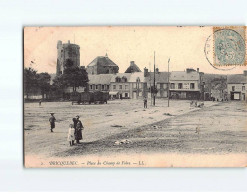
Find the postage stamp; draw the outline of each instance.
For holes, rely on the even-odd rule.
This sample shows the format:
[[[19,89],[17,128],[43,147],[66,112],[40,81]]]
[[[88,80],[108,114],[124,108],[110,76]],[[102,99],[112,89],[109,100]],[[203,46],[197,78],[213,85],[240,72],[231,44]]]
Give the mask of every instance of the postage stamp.
[[[213,27],[213,65],[216,66],[237,66],[235,65],[241,66],[246,65],[246,44],[245,46],[246,39],[245,35],[246,29],[246,27],[242,26],[228,26],[226,27]]]

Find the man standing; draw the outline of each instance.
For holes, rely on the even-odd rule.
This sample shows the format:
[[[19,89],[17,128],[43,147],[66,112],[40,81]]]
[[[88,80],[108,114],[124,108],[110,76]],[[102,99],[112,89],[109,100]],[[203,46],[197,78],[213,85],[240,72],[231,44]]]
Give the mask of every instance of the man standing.
[[[145,95],[144,100],[144,108],[147,108],[147,97]]]
[[[53,132],[54,127],[55,129],[55,124],[56,118],[54,117],[54,113],[51,113],[50,112],[51,116],[49,120],[51,128],[51,132]]]

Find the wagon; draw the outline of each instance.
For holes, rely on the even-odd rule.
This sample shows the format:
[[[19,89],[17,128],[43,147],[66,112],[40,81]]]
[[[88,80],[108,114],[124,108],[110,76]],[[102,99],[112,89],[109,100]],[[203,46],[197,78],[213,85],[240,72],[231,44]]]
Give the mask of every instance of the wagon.
[[[80,93],[76,92],[71,93],[70,100],[72,101],[72,105],[75,104],[93,104],[91,103],[98,104],[102,104],[106,103],[107,105],[107,101],[109,98],[109,92],[103,92],[97,91],[99,92],[84,92]]]

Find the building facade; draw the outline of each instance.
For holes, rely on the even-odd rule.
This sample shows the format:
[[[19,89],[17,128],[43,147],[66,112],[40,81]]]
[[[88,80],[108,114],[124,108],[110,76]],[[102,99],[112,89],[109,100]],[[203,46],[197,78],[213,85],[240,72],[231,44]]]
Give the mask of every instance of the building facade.
[[[89,92],[93,92],[98,91],[109,92],[110,90],[110,88],[111,78],[115,75],[111,74],[101,74],[97,75],[88,75],[89,83],[88,82],[89,88]]]
[[[145,82],[144,76],[142,72],[136,72],[134,73],[119,73],[113,76],[111,80],[110,89],[110,94],[111,98],[116,99],[136,99],[143,98],[144,94],[144,90]]]
[[[152,72],[148,72],[148,69],[145,68],[144,70],[145,82],[146,82],[145,86],[146,90],[145,89],[146,93],[145,92],[146,97],[151,98],[152,94],[151,93],[151,89],[153,88],[154,84],[154,75],[155,77],[155,84],[156,94],[155,94],[157,98],[167,98],[168,96],[168,72],[159,72],[159,69],[156,69],[155,74]]]
[[[65,64],[67,60],[71,60],[72,61],[74,66],[80,66],[80,48],[79,46],[75,44],[71,44],[69,40],[68,43],[61,43],[63,42],[59,40],[57,44],[57,62],[56,75],[60,75],[63,74]]]
[[[177,71],[171,72],[170,79],[170,97],[174,99],[200,99],[201,97],[201,93],[202,87],[201,89],[202,82],[202,78],[201,80],[202,75],[199,71],[199,69],[198,68],[196,72],[194,69],[189,68],[185,70],[187,71]]]
[[[246,101],[247,85],[247,71],[243,71],[245,72],[243,74],[239,74],[227,75],[227,87],[228,99],[233,100],[241,100]]]
[[[117,65],[109,58],[107,54],[104,56],[100,56],[96,57],[90,64],[89,63],[86,69],[89,75],[90,74],[108,74],[114,74],[118,73],[119,69],[118,65]]]

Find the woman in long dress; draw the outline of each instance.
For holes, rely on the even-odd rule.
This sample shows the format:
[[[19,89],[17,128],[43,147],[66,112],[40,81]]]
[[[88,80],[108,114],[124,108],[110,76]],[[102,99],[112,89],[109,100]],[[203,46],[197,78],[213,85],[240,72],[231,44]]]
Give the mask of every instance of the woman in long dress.
[[[80,143],[79,140],[82,140],[82,129],[84,128],[81,121],[79,120],[79,116],[77,116],[77,121],[75,131],[75,137],[76,143],[80,144],[78,143]]]

